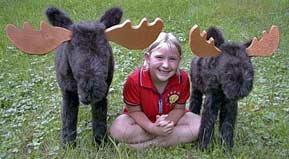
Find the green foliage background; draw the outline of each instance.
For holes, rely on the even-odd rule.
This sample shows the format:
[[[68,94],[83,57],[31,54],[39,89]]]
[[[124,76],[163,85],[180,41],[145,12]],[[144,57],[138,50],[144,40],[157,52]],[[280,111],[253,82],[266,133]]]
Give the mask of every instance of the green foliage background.
[[[0,158],[149,158],[263,158],[288,158],[289,154],[289,71],[289,56],[288,52],[289,34],[289,0],[283,0],[188,0],[177,1],[169,0],[68,0],[64,1],[56,0],[0,0],[0,7],[0,99]],[[146,150],[132,150],[123,145],[117,145],[113,141],[97,148],[93,146],[90,118],[90,107],[81,105],[78,127],[77,148],[61,149],[59,136],[61,124],[60,114],[61,108],[61,95],[55,79],[54,60],[54,53],[42,56],[28,56],[17,50],[8,40],[5,33],[5,25],[11,23],[21,28],[24,21],[28,21],[38,30],[40,21],[46,21],[44,14],[46,7],[51,5],[62,8],[70,15],[75,22],[86,20],[96,20],[107,9],[113,6],[121,6],[124,11],[123,21],[130,18],[136,26],[144,16],[151,21],[160,16],[164,22],[164,31],[173,33],[180,39],[184,52],[182,66],[185,70],[189,70],[189,64],[192,57],[188,44],[188,34],[191,27],[196,23],[204,30],[210,26],[215,25],[223,31],[227,40],[240,42],[249,40],[256,36],[260,38],[263,30],[268,30],[272,24],[278,25],[281,32],[279,49],[271,58],[261,58],[257,57],[252,59],[255,67],[255,74],[254,89],[250,96],[240,101],[239,113],[235,137],[235,147],[231,153],[224,151],[216,139],[213,150],[202,152],[196,149],[196,143],[180,145],[169,148],[154,148]],[[109,95],[109,114],[108,118],[109,124],[123,110],[122,93],[123,83],[130,72],[142,64],[143,58],[142,51],[131,51],[112,43],[116,64],[116,69]]]

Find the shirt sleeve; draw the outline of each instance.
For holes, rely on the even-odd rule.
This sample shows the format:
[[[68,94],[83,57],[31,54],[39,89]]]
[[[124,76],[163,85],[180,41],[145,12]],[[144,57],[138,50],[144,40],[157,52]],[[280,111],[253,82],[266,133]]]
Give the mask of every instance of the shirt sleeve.
[[[188,76],[186,72],[182,71],[182,80],[183,80],[180,87],[181,87],[180,101],[179,99],[178,104],[185,104],[190,95],[190,82]]]
[[[126,82],[124,86],[123,93],[123,98],[125,103],[130,106],[136,106],[140,105],[140,87],[137,81],[132,78],[129,77]]]

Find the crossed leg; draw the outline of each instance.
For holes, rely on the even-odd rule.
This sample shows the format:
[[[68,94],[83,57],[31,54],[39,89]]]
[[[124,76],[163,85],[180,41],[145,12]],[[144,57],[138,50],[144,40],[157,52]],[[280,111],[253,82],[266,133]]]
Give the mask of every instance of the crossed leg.
[[[132,118],[125,114],[119,116],[112,124],[110,131],[111,136],[117,140],[124,143],[128,144],[128,146],[138,149],[146,148],[154,146],[166,147],[182,143],[188,143],[193,141],[197,139],[200,125],[201,117],[197,115],[190,112],[186,112],[180,119],[174,128],[172,133],[166,136],[156,136],[148,133],[135,122]]]

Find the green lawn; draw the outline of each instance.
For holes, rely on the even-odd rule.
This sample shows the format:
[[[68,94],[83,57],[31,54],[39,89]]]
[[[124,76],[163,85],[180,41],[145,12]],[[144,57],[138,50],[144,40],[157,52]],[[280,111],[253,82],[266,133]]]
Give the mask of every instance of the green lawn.
[[[61,1],[57,0],[0,0],[0,21],[0,103],[0,158],[129,158],[166,159],[201,158],[205,159],[212,158],[258,158],[263,159],[288,158],[289,154],[289,56],[288,50],[289,36],[289,0],[225,0],[221,1],[211,0],[87,0],[80,1],[76,0]],[[193,56],[189,50],[188,41],[188,35],[190,28],[197,23],[203,30],[212,25],[219,27],[224,33],[227,40],[240,42],[248,40],[255,36],[260,37],[263,30],[269,29],[272,24],[279,25],[281,33],[279,49],[271,58],[253,58],[255,69],[255,75],[254,88],[250,96],[240,101],[237,126],[235,132],[235,146],[231,153],[223,151],[217,140],[213,150],[202,152],[197,150],[196,143],[181,145],[169,148],[153,148],[141,151],[130,149],[122,145],[116,146],[114,142],[110,142],[97,148],[93,146],[90,118],[90,107],[81,105],[78,126],[77,148],[64,150],[60,145],[60,133],[61,121],[60,117],[61,105],[61,94],[56,82],[54,66],[54,53],[42,56],[28,56],[17,50],[7,39],[4,30],[6,24],[11,23],[21,27],[24,21],[28,21],[38,30],[40,21],[45,21],[44,10],[51,5],[65,9],[76,22],[83,20],[93,20],[98,18],[103,11],[113,6],[121,6],[124,11],[123,21],[130,18],[136,26],[142,17],[147,17],[149,21],[153,21],[156,17],[161,17],[164,22],[164,31],[173,33],[180,39],[184,52],[182,66],[185,70],[189,69],[190,60]],[[122,94],[123,83],[130,72],[142,64],[143,56],[141,51],[131,51],[112,43],[116,64],[114,78],[109,95],[109,114],[108,119],[110,124],[123,109]]]

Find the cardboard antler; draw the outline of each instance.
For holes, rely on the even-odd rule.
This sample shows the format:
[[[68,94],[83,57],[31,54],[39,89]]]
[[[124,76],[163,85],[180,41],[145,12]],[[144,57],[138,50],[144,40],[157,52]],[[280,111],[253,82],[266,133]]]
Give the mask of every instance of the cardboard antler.
[[[6,32],[9,39],[17,48],[24,52],[28,54],[36,54],[38,55],[47,53],[54,49],[62,43],[71,39],[71,33],[69,30],[59,27],[52,27],[47,24],[48,23],[42,22],[41,24],[41,28],[39,31],[35,30],[33,30],[31,26],[28,22],[24,22],[24,26],[23,30],[21,29],[17,29],[14,25],[10,24],[9,23],[6,27]]]
[[[16,47],[25,53],[34,55],[38,55],[45,54],[53,50],[57,47],[63,42],[71,40],[71,31],[64,28],[51,26],[44,22],[41,23],[41,28],[39,31],[33,30],[31,26],[28,22],[24,22],[24,29],[17,29],[13,24],[8,24],[6,28],[6,32],[9,39]],[[163,23],[161,19],[157,17],[154,22],[149,24],[145,18],[144,18],[138,26],[132,26],[129,20],[126,21],[122,24],[116,25],[110,28],[106,29],[105,33],[108,40],[112,41],[121,45],[129,49],[144,49],[150,45],[158,36],[161,31],[162,31]]]
[[[249,56],[270,56],[275,52],[279,45],[279,30],[277,26],[273,25],[272,25],[270,30],[268,34],[266,31],[263,31],[262,38],[258,41],[256,37],[254,37],[251,44],[246,50]]]
[[[207,36],[207,34],[204,30],[201,34],[198,25],[194,25],[191,29],[190,31],[189,38],[189,43],[192,53],[200,57],[206,57],[215,56],[219,55],[221,51],[216,47],[215,47],[213,38],[211,38],[208,40],[206,40]]]
[[[132,26],[132,24],[130,20],[125,21],[123,24],[114,26],[111,27],[106,30],[106,35],[107,39],[123,46],[129,49],[144,49],[148,47],[158,36],[162,30],[163,26],[163,22],[160,18],[156,18],[154,22],[150,23],[148,23],[147,19],[143,18],[138,26]]]

